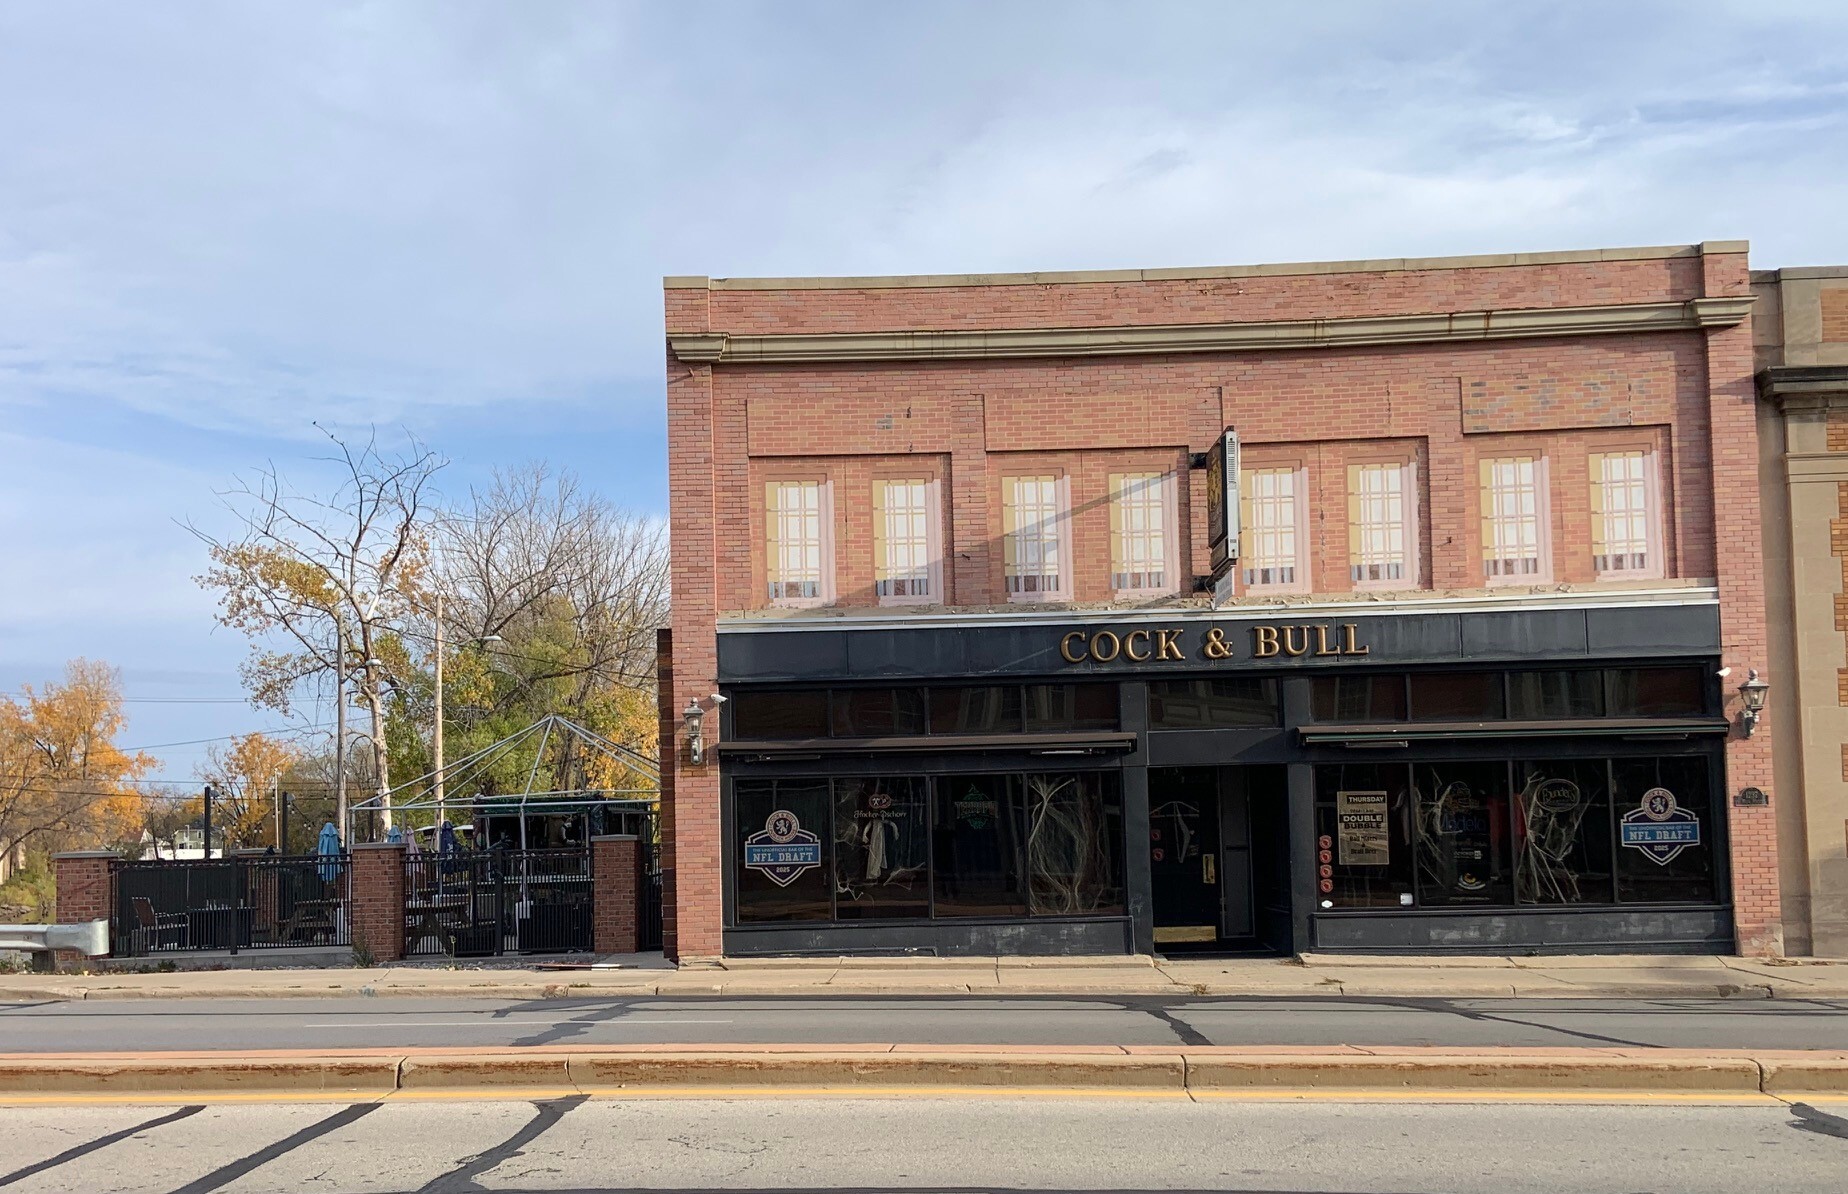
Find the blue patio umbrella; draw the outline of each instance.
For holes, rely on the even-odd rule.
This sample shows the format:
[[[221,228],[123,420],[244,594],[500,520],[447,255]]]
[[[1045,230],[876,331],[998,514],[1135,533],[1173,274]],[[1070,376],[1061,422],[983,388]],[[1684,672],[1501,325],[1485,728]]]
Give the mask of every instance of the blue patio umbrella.
[[[338,829],[329,821],[319,833],[316,853],[324,858],[332,859],[342,853],[341,845]],[[318,872],[324,882],[333,882],[339,875],[340,867],[337,862],[327,861],[319,865]]]
[[[459,839],[452,824],[446,819],[440,825],[437,836],[437,852],[442,859],[441,869],[444,874],[452,874],[461,871],[460,848]]]

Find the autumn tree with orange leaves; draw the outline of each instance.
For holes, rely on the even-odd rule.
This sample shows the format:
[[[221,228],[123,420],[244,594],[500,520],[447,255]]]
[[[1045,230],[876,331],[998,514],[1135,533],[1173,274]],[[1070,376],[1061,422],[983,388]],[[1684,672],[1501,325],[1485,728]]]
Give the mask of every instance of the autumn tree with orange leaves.
[[[213,809],[214,828],[221,831],[224,850],[270,844],[276,839],[276,794],[283,779],[300,758],[295,747],[256,731],[233,739],[228,746],[210,746],[197,774],[216,791]]]
[[[126,754],[114,741],[126,723],[118,673],[105,663],[79,659],[67,664],[63,681],[46,684],[42,689],[24,685],[21,697],[0,699],[0,853],[114,847],[137,835],[140,825],[140,796],[133,783],[154,766],[155,760],[144,754]]]

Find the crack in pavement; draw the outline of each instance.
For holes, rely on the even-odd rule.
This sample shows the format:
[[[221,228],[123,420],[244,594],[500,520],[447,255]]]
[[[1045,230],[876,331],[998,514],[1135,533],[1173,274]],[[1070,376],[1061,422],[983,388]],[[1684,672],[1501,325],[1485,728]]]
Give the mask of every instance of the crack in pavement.
[[[579,1095],[560,1099],[534,1102],[535,1116],[504,1142],[467,1159],[457,1168],[433,1178],[418,1190],[417,1194],[472,1194],[486,1189],[476,1179],[516,1156],[522,1155],[526,1146],[551,1129],[571,1110],[585,1102],[589,1096]]]

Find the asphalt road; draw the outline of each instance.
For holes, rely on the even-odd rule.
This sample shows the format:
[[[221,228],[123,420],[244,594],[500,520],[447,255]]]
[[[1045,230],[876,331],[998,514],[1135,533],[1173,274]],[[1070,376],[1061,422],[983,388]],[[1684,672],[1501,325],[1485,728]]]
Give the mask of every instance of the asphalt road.
[[[546,1044],[745,1043],[1081,1044],[1527,1046],[1848,1049],[1848,1001],[1493,1000],[1201,997],[646,997],[514,1002],[487,1000],[353,999],[93,1001],[0,1005],[0,1052],[114,1052],[160,1050],[506,1046]]]
[[[1249,1191],[1546,1194],[1735,1193],[1740,1190],[1839,1194],[1848,1158],[1848,1107],[1234,1102],[1196,1103],[1179,1096],[1156,1099],[817,1099],[489,1102],[0,1108],[0,1187],[9,1193],[138,1191],[257,1194],[581,1190],[819,1190],[857,1194],[922,1194],[926,1191]]]

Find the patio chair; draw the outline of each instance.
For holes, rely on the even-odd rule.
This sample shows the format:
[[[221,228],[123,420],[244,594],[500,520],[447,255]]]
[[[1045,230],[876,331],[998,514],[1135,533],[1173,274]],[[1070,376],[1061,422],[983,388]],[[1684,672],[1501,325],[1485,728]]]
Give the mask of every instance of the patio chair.
[[[136,919],[136,927],[130,932],[130,952],[136,954],[144,954],[156,949],[184,949],[187,941],[187,917],[179,913],[157,913],[147,897],[135,897],[130,900]]]

